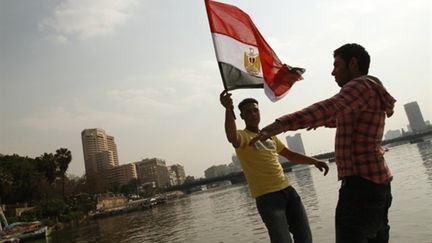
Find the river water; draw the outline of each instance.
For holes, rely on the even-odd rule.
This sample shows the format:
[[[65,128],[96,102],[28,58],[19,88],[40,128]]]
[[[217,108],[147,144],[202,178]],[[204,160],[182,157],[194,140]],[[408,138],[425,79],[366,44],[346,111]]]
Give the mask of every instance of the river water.
[[[219,243],[264,242],[269,242],[266,229],[257,212],[254,200],[251,198],[246,183],[190,195],[178,200],[169,202],[151,209],[93,221],[87,225],[76,228],[55,233],[48,242],[76,242],[80,243],[125,242],[135,243],[148,242],[186,242],[190,243],[213,242]],[[392,184],[393,203],[389,213],[389,217],[391,228],[391,242],[400,243],[432,243],[432,144],[430,140],[416,144],[406,144],[391,148],[385,155],[394,176]],[[334,213],[340,184],[337,180],[335,163],[330,163],[330,173],[325,177],[313,167],[286,173],[291,183],[301,196],[308,214],[313,235],[314,242],[327,243],[334,242]]]

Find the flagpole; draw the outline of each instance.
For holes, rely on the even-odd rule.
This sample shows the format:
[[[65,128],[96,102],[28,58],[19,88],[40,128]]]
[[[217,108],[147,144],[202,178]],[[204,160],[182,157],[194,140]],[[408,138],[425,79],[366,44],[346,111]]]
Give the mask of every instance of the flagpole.
[[[222,81],[224,88],[224,90],[228,92],[228,89],[226,85],[226,81],[222,71],[221,63],[219,61],[218,54],[214,40],[213,36],[211,33],[212,37],[212,41],[215,52],[215,54]],[[208,2],[211,0],[204,0],[205,4],[206,10],[207,15],[210,29],[211,29],[210,21],[210,15],[209,11]],[[234,118],[235,120],[236,118],[234,110],[234,107],[232,106],[231,108],[232,114]]]

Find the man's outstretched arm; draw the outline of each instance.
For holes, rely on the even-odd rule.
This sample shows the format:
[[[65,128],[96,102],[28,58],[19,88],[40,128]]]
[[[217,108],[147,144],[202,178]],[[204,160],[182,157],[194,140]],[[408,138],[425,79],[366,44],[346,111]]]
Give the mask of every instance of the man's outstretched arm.
[[[249,145],[253,145],[254,144],[259,140],[264,141],[271,137],[281,133],[284,132],[282,124],[276,120],[276,121],[267,126],[260,130],[258,134],[250,141]]]
[[[372,92],[367,84],[365,84],[363,80],[359,79],[360,80],[354,80],[344,85],[339,93],[328,99],[321,101],[301,110],[278,118],[275,122],[263,128],[258,135],[251,140],[250,145],[260,140],[264,140],[272,136],[288,130],[296,130],[306,128],[313,128],[325,125],[327,125],[331,127],[336,126],[336,118],[341,114],[346,114],[355,111],[363,111],[367,106],[368,98]]]

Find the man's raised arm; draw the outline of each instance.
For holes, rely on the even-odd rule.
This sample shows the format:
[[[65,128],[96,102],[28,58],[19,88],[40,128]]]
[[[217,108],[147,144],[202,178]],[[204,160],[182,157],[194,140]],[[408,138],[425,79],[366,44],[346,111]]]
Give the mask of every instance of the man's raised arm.
[[[236,123],[235,123],[233,102],[231,98],[231,94],[226,90],[224,90],[220,95],[220,100],[221,104],[225,107],[225,131],[227,139],[233,146],[233,147],[238,148],[240,145],[240,141],[239,137],[237,133]]]

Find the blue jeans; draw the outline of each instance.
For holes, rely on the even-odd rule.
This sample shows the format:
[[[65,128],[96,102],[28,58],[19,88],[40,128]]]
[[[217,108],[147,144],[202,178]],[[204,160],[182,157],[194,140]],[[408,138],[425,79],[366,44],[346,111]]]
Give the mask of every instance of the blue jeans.
[[[256,198],[256,203],[258,211],[267,229],[272,243],[292,243],[290,232],[293,234],[294,242],[297,243],[312,243],[312,236],[307,216],[300,197],[293,187],[289,186],[283,190],[266,194]]]
[[[355,176],[344,177],[339,193],[339,198],[336,210],[336,243],[388,243],[389,239],[389,233],[390,227],[388,223],[388,211],[391,205],[392,199],[390,183],[383,185],[374,183],[368,180]]]

